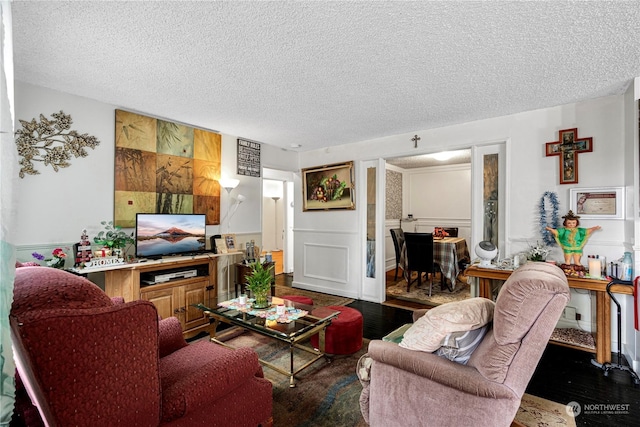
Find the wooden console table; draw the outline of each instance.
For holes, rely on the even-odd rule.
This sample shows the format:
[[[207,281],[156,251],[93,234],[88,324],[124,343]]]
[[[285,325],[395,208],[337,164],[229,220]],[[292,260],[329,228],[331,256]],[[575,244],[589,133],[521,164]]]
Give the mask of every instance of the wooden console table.
[[[595,360],[601,364],[611,361],[611,305],[606,290],[608,281],[587,278],[567,277],[570,288],[586,290],[595,292],[596,298],[596,303]],[[468,267],[464,274],[467,276],[477,278],[479,283],[479,296],[492,299],[492,295],[491,280],[507,281],[513,270],[491,269],[481,268],[476,265]],[[633,287],[620,285],[613,285],[610,290],[614,293],[633,295]],[[592,350],[581,347],[555,341],[552,342],[583,351],[593,352]]]

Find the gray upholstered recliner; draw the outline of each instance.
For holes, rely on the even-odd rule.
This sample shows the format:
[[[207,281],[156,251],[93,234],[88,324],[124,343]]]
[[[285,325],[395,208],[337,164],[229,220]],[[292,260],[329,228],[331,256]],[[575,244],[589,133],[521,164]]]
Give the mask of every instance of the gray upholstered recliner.
[[[372,426],[460,426],[464,425],[485,426],[509,426],[517,413],[521,399],[558,320],[570,297],[566,276],[559,268],[547,263],[529,263],[514,272],[504,284],[498,296],[494,312],[493,325],[465,365],[453,362],[436,354],[406,349],[394,343],[377,340],[371,341],[368,350],[372,360],[369,384],[365,383],[360,400],[363,417]],[[414,313],[414,321],[425,312]]]

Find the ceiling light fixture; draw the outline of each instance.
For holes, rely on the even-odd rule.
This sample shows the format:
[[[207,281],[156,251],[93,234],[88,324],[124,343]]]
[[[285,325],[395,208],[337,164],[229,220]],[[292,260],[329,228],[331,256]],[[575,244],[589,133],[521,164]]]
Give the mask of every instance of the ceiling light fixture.
[[[432,157],[433,158],[439,161],[445,161],[450,159],[454,157],[455,153],[450,151],[446,151],[444,152],[436,153],[431,155]]]

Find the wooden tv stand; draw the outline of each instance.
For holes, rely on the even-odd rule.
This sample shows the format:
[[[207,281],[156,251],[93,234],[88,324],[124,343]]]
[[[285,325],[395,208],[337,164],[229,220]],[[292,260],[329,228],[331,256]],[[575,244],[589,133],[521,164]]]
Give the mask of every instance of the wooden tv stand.
[[[121,266],[104,269],[105,279],[105,292],[110,296],[122,296],[126,302],[141,299],[151,301],[156,307],[159,315],[163,318],[174,316],[180,320],[185,338],[192,337],[202,331],[210,331],[210,321],[201,310],[193,307],[194,304],[203,303],[208,306],[213,307],[217,306],[217,258],[221,255],[211,254],[179,257],[173,257],[143,262],[125,264]],[[174,272],[179,276],[165,281],[153,282],[155,276]],[[196,271],[194,277],[179,277],[182,271]],[[86,270],[91,273],[97,270]]]

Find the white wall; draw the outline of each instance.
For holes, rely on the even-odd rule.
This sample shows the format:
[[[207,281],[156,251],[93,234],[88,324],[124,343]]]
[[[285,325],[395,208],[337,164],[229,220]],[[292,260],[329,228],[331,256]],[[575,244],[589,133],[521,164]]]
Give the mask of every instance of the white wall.
[[[283,181],[263,179],[263,192],[262,207],[263,211],[262,226],[262,235],[263,249],[266,251],[279,250],[283,250],[284,209],[284,205],[287,201],[284,197],[284,188]],[[275,201],[273,197],[279,197]]]
[[[594,152],[579,155],[579,187],[624,186],[633,186],[633,161],[625,159],[625,151],[634,141],[632,120],[624,121],[630,104],[637,105],[629,94],[626,101],[624,96],[611,96],[588,101],[430,130],[419,131],[298,154],[262,144],[262,165],[277,169],[295,171],[294,283],[302,288],[352,297],[359,295],[362,284],[363,243],[359,231],[362,206],[353,211],[302,212],[300,168],[352,160],[358,161],[444,151],[508,140],[507,161],[507,189],[511,203],[507,208],[510,226],[506,235],[514,252],[526,249],[528,243],[539,238],[537,227],[537,204],[544,191],[558,192],[561,213],[569,209],[569,186],[558,184],[558,159],[544,157],[544,143],[557,140],[558,130],[578,127],[579,137],[593,136]],[[93,235],[100,229],[99,221],[113,218],[114,110],[121,107],[83,98],[15,81],[16,120],[30,120],[62,110],[72,116],[74,129],[97,137],[102,143],[85,158],[71,160],[72,166],[56,173],[49,167],[37,166],[42,175],[28,176],[16,184],[18,214],[15,237],[18,259],[27,260],[31,250],[77,242],[84,227]],[[261,229],[261,179],[236,175],[236,136],[222,135],[223,172],[242,181],[236,191],[248,197],[234,216],[231,227],[241,242],[244,237],[259,240]],[[633,248],[633,221],[605,220],[596,222],[604,228],[592,236],[584,253],[598,253],[612,259],[620,257],[624,251]],[[570,302],[586,313],[590,298],[586,296],[583,301]],[[415,150],[411,138],[416,132],[422,139]],[[628,314],[625,319],[626,337],[633,326]],[[209,226],[208,234],[218,234],[218,226]],[[587,228],[597,223],[592,219],[581,224]],[[228,202],[223,193],[222,212]],[[562,260],[558,250],[553,256]],[[153,116],[153,111],[140,113]]]
[[[538,220],[538,202],[546,190],[558,193],[561,215],[569,210],[569,189],[576,187],[595,187],[632,185],[626,177],[633,162],[625,163],[625,133],[624,128],[625,104],[623,96],[610,96],[584,102],[543,109],[436,129],[419,131],[301,153],[299,166],[303,168],[352,160],[357,161],[432,153],[507,141],[507,192],[510,203],[506,210],[507,223],[506,238],[513,253],[527,250],[528,244],[540,239]],[[364,258],[359,237],[350,235],[350,230],[357,230],[361,219],[360,211],[303,213],[297,210],[296,224],[302,231],[295,236],[302,241],[296,248],[296,266],[319,264],[336,271],[326,272],[326,276],[343,275],[346,267],[348,281],[339,281],[307,276],[303,268],[295,268],[294,283],[301,288],[318,289],[342,295],[356,294],[362,278],[350,272],[357,271]],[[579,155],[579,185],[559,185],[558,157],[545,157],[545,143],[558,140],[558,130],[577,128],[579,137],[593,137],[594,152]],[[615,260],[633,245],[633,233],[625,231],[625,220],[583,220],[581,226],[601,225],[603,229],[593,234],[585,249],[585,254],[596,253]],[[573,293],[571,304],[586,318],[590,318],[592,296]],[[341,249],[310,252],[303,248],[302,242],[309,247],[334,245]],[[414,148],[411,139],[417,133],[421,138],[418,149]],[[557,248],[551,256],[562,262],[562,252]],[[632,323],[632,314],[627,314],[625,321]],[[296,194],[302,194],[298,183]],[[311,253],[315,258],[307,259]]]
[[[62,110],[73,118],[71,129],[97,137],[100,143],[95,150],[88,149],[88,156],[84,158],[72,158],[70,167],[54,172],[51,167],[37,164],[40,175],[28,176],[17,181],[16,188],[18,213],[16,223],[15,241],[18,260],[28,261],[32,251],[44,251],[57,246],[70,246],[79,240],[83,228],[87,229],[90,239],[102,229],[100,221],[113,219],[114,205],[114,150],[115,109],[124,107],[117,105],[112,105],[16,81],[16,120],[39,120],[40,113],[47,117]],[[239,179],[241,184],[232,191],[232,196],[243,195],[247,198],[238,208],[231,221],[230,232],[235,233],[240,244],[253,239],[261,246],[262,219],[262,178],[236,175],[237,136],[222,134],[222,174]],[[298,153],[262,144],[261,149],[262,163],[284,170],[297,171]],[[221,194],[221,213],[225,214],[229,201],[227,193],[223,190]],[[207,235],[220,234],[220,226],[207,226]],[[140,114],[154,116],[152,110]],[[220,287],[225,290],[226,286],[223,279]],[[186,123],[191,126],[198,127],[198,123]],[[224,269],[222,279],[227,276]],[[18,121],[16,129],[21,128]]]
[[[407,184],[405,192],[410,212],[415,219],[425,218],[449,220],[461,217],[470,219],[471,198],[470,193],[470,164],[464,165],[441,166],[407,170],[405,174]]]
[[[634,268],[635,276],[640,276],[640,249],[637,244],[640,233],[640,213],[638,209],[640,198],[639,187],[640,179],[640,164],[637,160],[640,156],[640,76],[631,84],[624,96],[625,110],[624,118],[626,159],[625,168],[625,180],[628,190],[626,195],[627,199],[627,217],[625,235],[634,235],[633,246],[628,248],[633,251],[635,264]],[[640,310],[640,306],[634,307],[637,302],[629,295],[617,300],[621,301],[621,311],[623,316],[622,331],[623,352],[628,358],[636,372],[640,369],[640,331],[635,330],[633,323],[630,319],[636,308]],[[616,336],[613,331],[617,331],[617,320],[612,325],[612,336]],[[611,310],[615,313],[616,307]],[[617,347],[613,348],[617,351]]]
[[[464,237],[469,244],[471,235],[471,164],[460,164],[459,165],[439,166],[411,169],[392,168],[403,173],[403,179],[407,184],[403,185],[403,195],[404,203],[416,221],[402,223],[403,231],[416,232],[432,232],[435,227],[459,227],[459,237]],[[385,228],[385,265],[387,271],[395,268],[395,250],[389,229],[399,227],[399,220],[387,220]]]
[[[511,225],[507,234],[514,252],[527,249],[528,243],[540,238],[537,221],[539,200],[545,191],[554,191],[558,193],[561,213],[569,210],[569,190],[573,185],[560,185],[558,177],[558,158],[544,156],[544,143],[558,139],[558,130],[577,127],[580,136],[592,136],[594,140],[594,153],[580,154],[579,169],[580,187],[624,186],[624,143],[622,123],[623,111],[623,100],[621,96],[611,96],[577,104],[568,105],[468,123],[456,126],[418,132],[421,137],[422,145],[414,150],[411,138],[416,132],[299,154],[301,168],[343,161],[403,156],[450,150],[491,143],[495,141],[508,141],[510,145],[507,156],[507,188],[511,202],[507,209]],[[621,256],[625,248],[624,222],[617,220],[598,221],[604,231],[594,233],[584,253],[595,250],[611,259]],[[358,221],[358,214],[337,212],[299,213],[296,223],[302,228],[317,230],[337,230],[355,228]],[[584,220],[581,225],[588,227],[596,224],[593,220]],[[359,262],[360,254],[355,253],[353,262]],[[555,255],[558,260],[562,259],[559,250]],[[296,280],[302,283],[304,279],[296,275]]]

